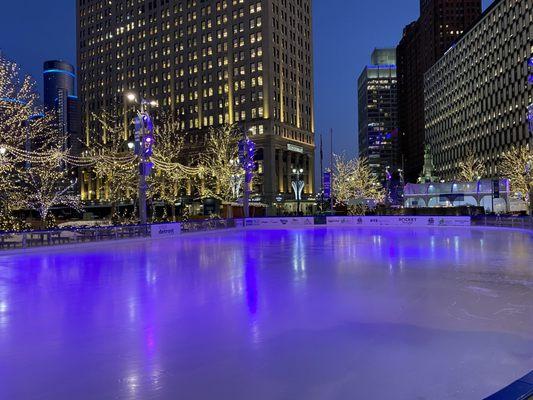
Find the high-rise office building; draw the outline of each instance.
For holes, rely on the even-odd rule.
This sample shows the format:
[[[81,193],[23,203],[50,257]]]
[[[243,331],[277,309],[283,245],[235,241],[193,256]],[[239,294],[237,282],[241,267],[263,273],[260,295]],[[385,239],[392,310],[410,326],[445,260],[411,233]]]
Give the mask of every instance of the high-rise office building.
[[[371,58],[371,64],[364,69],[358,80],[359,149],[359,155],[368,158],[369,164],[375,175],[380,181],[384,182],[387,168],[392,172],[400,168],[399,157],[397,99],[396,49],[375,49]]]
[[[532,145],[528,122],[528,108],[533,102],[533,87],[528,81],[528,63],[533,55],[531,24],[533,17],[533,6],[529,0],[496,0],[484,13],[481,19],[459,39],[456,44],[425,74],[426,139],[433,151],[436,173],[444,179],[455,179],[459,170],[459,164],[470,151],[487,166],[487,175],[493,177],[505,171],[497,171],[501,154],[514,146]]]
[[[420,0],[420,16],[418,20],[408,25],[404,30],[403,37],[397,48],[398,82],[399,124],[402,153],[402,160],[408,181],[415,182],[421,173],[424,162],[424,140],[425,136],[424,125],[424,74],[450,47],[465,30],[474,23],[481,13],[481,0]]]
[[[44,92],[44,108],[45,112],[57,112],[59,134],[67,138],[64,145],[71,148],[76,152],[80,149],[79,136],[81,125],[78,98],[76,95],[76,79],[75,68],[67,62],[56,60],[46,61],[43,66]]]
[[[77,0],[79,90],[86,142],[97,139],[90,113],[115,107],[119,112],[126,92],[133,91],[146,98],[154,98],[179,122],[181,132],[187,133],[187,145],[198,148],[209,126],[235,124],[249,133],[256,143],[259,180],[257,199],[271,204],[277,196],[292,198],[292,168],[304,169],[305,194],[313,194],[314,152],[312,27],[312,0],[185,0],[181,1],[155,0],[145,1],[121,0],[113,2]]]

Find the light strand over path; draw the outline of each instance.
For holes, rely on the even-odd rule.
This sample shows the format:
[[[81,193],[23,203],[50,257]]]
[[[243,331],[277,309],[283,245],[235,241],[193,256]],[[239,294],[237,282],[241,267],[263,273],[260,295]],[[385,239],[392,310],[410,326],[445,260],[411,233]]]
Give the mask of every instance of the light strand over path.
[[[87,167],[94,166],[99,160],[124,165],[132,163],[137,159],[137,155],[128,154],[118,157],[111,157],[107,155],[96,152],[88,156],[75,156],[66,151],[55,149],[48,151],[37,152],[20,149],[6,144],[0,144],[0,149],[5,149],[5,153],[3,156],[3,162],[10,162],[14,163],[27,162],[38,164],[42,164],[54,160],[78,167]],[[171,173],[174,172],[180,172],[190,176],[200,175],[204,172],[202,167],[189,167],[177,162],[166,162],[154,155],[153,160],[156,169]]]

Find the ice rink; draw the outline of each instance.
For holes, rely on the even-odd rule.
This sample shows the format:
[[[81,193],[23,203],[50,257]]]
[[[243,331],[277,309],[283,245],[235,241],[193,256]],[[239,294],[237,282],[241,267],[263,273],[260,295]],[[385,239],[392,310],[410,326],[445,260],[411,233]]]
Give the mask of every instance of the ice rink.
[[[477,228],[444,228],[342,229],[312,228],[299,230],[225,231],[187,236],[177,240],[110,243],[16,255],[0,254],[0,399],[144,399],[229,399],[263,400],[282,399],[482,399],[533,370],[533,234],[518,231]]]

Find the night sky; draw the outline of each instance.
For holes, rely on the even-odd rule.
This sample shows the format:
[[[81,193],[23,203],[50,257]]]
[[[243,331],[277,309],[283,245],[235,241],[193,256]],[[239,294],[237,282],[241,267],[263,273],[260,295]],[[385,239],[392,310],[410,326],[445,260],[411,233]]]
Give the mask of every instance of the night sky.
[[[403,27],[418,17],[419,0],[314,0],[314,26],[316,122],[317,144],[321,133],[328,133],[332,127],[335,134],[334,151],[355,155],[357,143],[357,107],[356,84],[358,76],[368,62],[373,48],[396,46],[401,37]],[[75,40],[75,0],[20,0],[6,2],[2,6],[2,22],[0,26],[0,49],[6,57],[18,63],[24,71],[36,77],[40,90],[42,85],[42,62],[51,59],[63,59],[75,64],[76,57]],[[484,0],[484,7],[492,1]]]

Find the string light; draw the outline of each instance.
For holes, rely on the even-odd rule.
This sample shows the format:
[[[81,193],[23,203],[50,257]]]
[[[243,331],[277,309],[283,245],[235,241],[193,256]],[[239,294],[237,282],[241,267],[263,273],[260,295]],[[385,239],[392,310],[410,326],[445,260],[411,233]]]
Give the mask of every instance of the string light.
[[[332,177],[332,191],[337,205],[348,206],[350,214],[363,214],[366,209],[366,205],[351,207],[350,204],[353,200],[373,200],[377,202],[382,202],[385,198],[385,192],[375,176],[374,176],[366,158],[347,159],[342,155],[334,155],[334,165]]]

